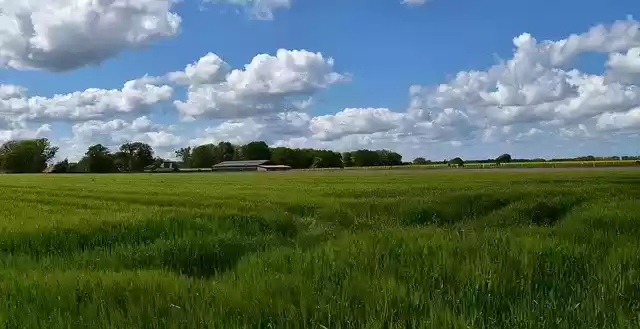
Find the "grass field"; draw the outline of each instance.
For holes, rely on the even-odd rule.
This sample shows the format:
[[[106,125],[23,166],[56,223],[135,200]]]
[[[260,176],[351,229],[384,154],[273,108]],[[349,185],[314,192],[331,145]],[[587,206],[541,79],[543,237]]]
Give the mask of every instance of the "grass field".
[[[521,169],[542,168],[546,169],[557,168],[598,168],[621,167],[636,167],[640,168],[640,160],[598,160],[596,161],[555,161],[533,162],[517,162],[503,163],[498,166],[496,163],[485,163],[469,162],[465,163],[464,167],[460,167],[452,166],[456,169]],[[420,170],[431,169],[450,169],[449,165],[445,163],[431,163],[422,165],[409,164],[401,166],[394,166],[393,169],[416,169]],[[390,168],[389,166],[376,166],[374,167],[356,167],[334,168],[321,168],[309,169],[305,171],[323,171],[346,170],[386,170]]]
[[[50,175],[0,175],[0,322],[2,328],[518,328],[640,328],[640,171],[521,172],[439,172],[427,171],[401,171],[214,174]]]

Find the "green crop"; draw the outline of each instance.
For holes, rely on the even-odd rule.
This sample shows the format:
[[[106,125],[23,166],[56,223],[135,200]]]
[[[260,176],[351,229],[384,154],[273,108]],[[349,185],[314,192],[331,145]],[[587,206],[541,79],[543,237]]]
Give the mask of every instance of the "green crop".
[[[0,323],[6,328],[525,328],[640,328],[640,173],[630,170],[541,172],[395,171],[391,170],[347,171],[293,173],[54,175],[0,175]]]

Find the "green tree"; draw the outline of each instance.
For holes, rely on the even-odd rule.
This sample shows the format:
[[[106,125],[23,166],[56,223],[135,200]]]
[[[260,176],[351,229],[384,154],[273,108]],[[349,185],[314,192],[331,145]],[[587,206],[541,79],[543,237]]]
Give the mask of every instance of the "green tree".
[[[116,171],[116,167],[113,155],[109,152],[108,148],[101,144],[97,144],[89,147],[82,162],[83,162],[86,167],[88,172],[97,173],[108,173]]]
[[[343,163],[344,167],[350,167],[354,166],[354,164],[351,152],[344,152],[342,155]]]
[[[53,159],[58,150],[58,147],[52,146],[47,139],[30,139],[32,140],[11,141],[5,142],[0,148],[0,167],[7,171],[21,173],[32,173],[41,172],[47,167],[47,163]]]
[[[271,150],[271,161],[275,164],[284,165],[288,165],[295,168],[295,151],[289,148],[283,147],[278,147]]]
[[[232,144],[229,142],[220,142],[217,147],[216,163],[217,162],[218,163],[226,161],[233,161],[236,150],[236,147]]]
[[[190,166],[191,164],[192,147],[185,147],[179,149],[174,152],[176,157],[178,157],[181,161],[183,166]]]
[[[420,157],[413,159],[413,164],[418,165],[424,165],[428,164],[428,162],[425,158],[421,157]]]
[[[144,171],[144,168],[152,164],[154,160],[154,152],[151,146],[145,143],[139,142],[134,142],[130,143],[126,143],[120,146],[120,151],[116,155],[116,163],[120,169],[124,163],[126,169],[123,171],[136,172]]]
[[[456,157],[456,158],[449,160],[448,164],[460,167],[464,166],[464,162],[460,157]]]
[[[271,157],[271,152],[268,145],[263,141],[255,141],[244,145],[242,149],[242,153],[244,160],[269,160]]]
[[[499,165],[503,163],[510,163],[512,160],[512,158],[510,154],[503,154],[496,158],[495,162]]]
[[[380,151],[376,151],[378,158],[375,165],[383,166],[387,166],[402,165],[402,156],[398,153],[387,150],[378,150]]]
[[[321,164],[322,162],[322,158],[315,156],[313,159],[312,165],[310,167],[311,169],[318,168],[322,168]]]
[[[206,144],[197,147],[192,150],[191,155],[191,167],[196,168],[209,168],[213,166],[216,162],[216,158],[217,148],[214,144]]]
[[[53,168],[52,173],[65,173],[69,172],[70,166],[68,159],[63,159],[65,160],[60,161],[55,164]]]

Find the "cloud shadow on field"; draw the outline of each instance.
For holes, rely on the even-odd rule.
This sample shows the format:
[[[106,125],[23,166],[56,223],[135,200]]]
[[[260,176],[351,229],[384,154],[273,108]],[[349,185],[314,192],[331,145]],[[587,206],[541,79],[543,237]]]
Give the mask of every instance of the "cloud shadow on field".
[[[470,220],[475,220],[485,215],[508,206],[513,200],[513,196],[508,197],[486,193],[462,193],[455,195],[437,199],[427,205],[414,209],[410,209],[401,215],[401,221],[406,225],[429,225],[444,226],[451,225]]]
[[[150,269],[162,269],[195,278],[208,278],[230,269],[247,254],[295,245],[299,235],[304,233],[305,225],[292,218],[249,215],[226,215],[209,218],[180,218],[150,219],[132,223],[98,222],[89,227],[79,228],[53,228],[45,230],[12,232],[8,231],[0,232],[0,252],[3,256],[20,257],[42,263],[64,263],[66,267],[92,268],[111,268],[115,270]],[[305,241],[308,245],[314,241]]]

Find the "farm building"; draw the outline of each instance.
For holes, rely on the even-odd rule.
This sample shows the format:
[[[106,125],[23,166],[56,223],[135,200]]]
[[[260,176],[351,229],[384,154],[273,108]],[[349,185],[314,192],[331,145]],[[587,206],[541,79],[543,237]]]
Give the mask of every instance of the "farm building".
[[[175,172],[179,171],[180,164],[179,162],[171,161],[164,161],[161,163],[148,166],[143,170],[146,172]]]
[[[213,171],[282,171],[292,169],[288,166],[276,165],[271,165],[269,160],[251,160],[249,161],[226,161],[213,166]]]
[[[290,166],[282,165],[262,165],[258,167],[258,171],[287,171],[291,169],[291,167]]]

